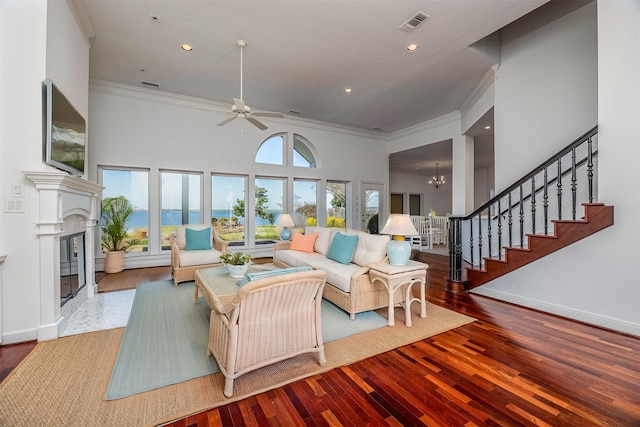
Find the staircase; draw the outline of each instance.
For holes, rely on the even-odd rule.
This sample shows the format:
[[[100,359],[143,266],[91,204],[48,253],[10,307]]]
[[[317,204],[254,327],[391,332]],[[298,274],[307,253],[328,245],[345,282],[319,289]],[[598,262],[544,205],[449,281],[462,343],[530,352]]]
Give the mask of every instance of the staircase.
[[[552,220],[554,227],[554,235],[527,234],[528,244],[526,248],[510,247],[505,247],[505,253],[504,260],[489,258],[484,258],[484,269],[467,268],[466,273],[467,290],[480,286],[494,279],[550,254],[560,249],[612,225],[613,225],[613,206],[606,206],[601,203],[584,203],[585,215],[582,220]]]
[[[597,164],[593,162],[597,155],[597,125],[581,136],[466,217],[450,216],[449,221],[449,271],[447,290],[455,292],[475,288],[556,251],[613,224],[613,207],[596,202],[595,180]],[[580,204],[584,210],[584,217],[579,219]]]

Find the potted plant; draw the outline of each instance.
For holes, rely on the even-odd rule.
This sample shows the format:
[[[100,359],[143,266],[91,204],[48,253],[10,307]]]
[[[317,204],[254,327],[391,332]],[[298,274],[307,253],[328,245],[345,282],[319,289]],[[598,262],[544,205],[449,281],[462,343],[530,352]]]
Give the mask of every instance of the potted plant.
[[[128,226],[127,222],[134,210],[132,205],[126,197],[122,196],[116,197],[107,197],[102,201],[101,220],[101,238],[103,251],[106,253],[104,268],[105,273],[116,273],[124,270],[124,258],[125,252],[129,250],[132,245],[136,243],[136,239],[128,234]]]
[[[248,269],[248,265],[251,259],[251,255],[246,253],[240,252],[235,252],[233,253],[225,253],[219,256],[223,263],[224,262],[227,269],[230,277],[235,278],[242,278]]]

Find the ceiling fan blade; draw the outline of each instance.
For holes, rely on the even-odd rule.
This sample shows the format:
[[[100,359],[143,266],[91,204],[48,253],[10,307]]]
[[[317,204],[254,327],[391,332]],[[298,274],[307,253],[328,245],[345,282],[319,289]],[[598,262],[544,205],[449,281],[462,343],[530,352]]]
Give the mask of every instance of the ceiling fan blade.
[[[234,115],[234,116],[228,118],[217,124],[217,126],[223,126],[232,121],[236,119],[238,117]]]
[[[252,115],[258,117],[262,117],[279,118],[283,118],[285,117],[284,114],[276,112],[252,112]]]
[[[234,103],[236,107],[236,111],[241,112],[245,112],[246,110],[246,106],[243,100],[241,99],[234,98]]]
[[[265,130],[268,127],[253,117],[248,116],[247,115],[246,120],[251,123],[257,127],[261,130]]]

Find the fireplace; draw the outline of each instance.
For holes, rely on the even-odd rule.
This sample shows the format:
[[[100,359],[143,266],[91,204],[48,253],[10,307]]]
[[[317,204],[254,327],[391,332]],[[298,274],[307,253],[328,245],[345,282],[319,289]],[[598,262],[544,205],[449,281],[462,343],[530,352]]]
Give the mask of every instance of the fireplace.
[[[83,232],[71,235],[60,237],[60,304],[63,306],[78,294],[86,285],[85,265],[84,258],[85,251],[84,240],[84,230]]]
[[[99,203],[102,186],[61,172],[25,172],[26,177],[35,184],[39,198],[38,219],[35,232],[39,241],[40,299],[40,323],[37,334],[39,341],[57,338],[63,332],[67,320],[83,301],[96,295],[97,289],[94,264],[95,238]],[[81,279],[74,284],[74,275]]]

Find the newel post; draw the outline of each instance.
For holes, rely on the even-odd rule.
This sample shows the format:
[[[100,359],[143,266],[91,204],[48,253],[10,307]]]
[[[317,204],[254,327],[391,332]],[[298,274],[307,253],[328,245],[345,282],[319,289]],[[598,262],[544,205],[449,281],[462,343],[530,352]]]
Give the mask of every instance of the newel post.
[[[462,217],[452,216],[449,219],[448,241],[449,253],[449,276],[445,278],[447,281],[446,290],[452,292],[458,292],[466,290],[466,281],[462,279]]]

